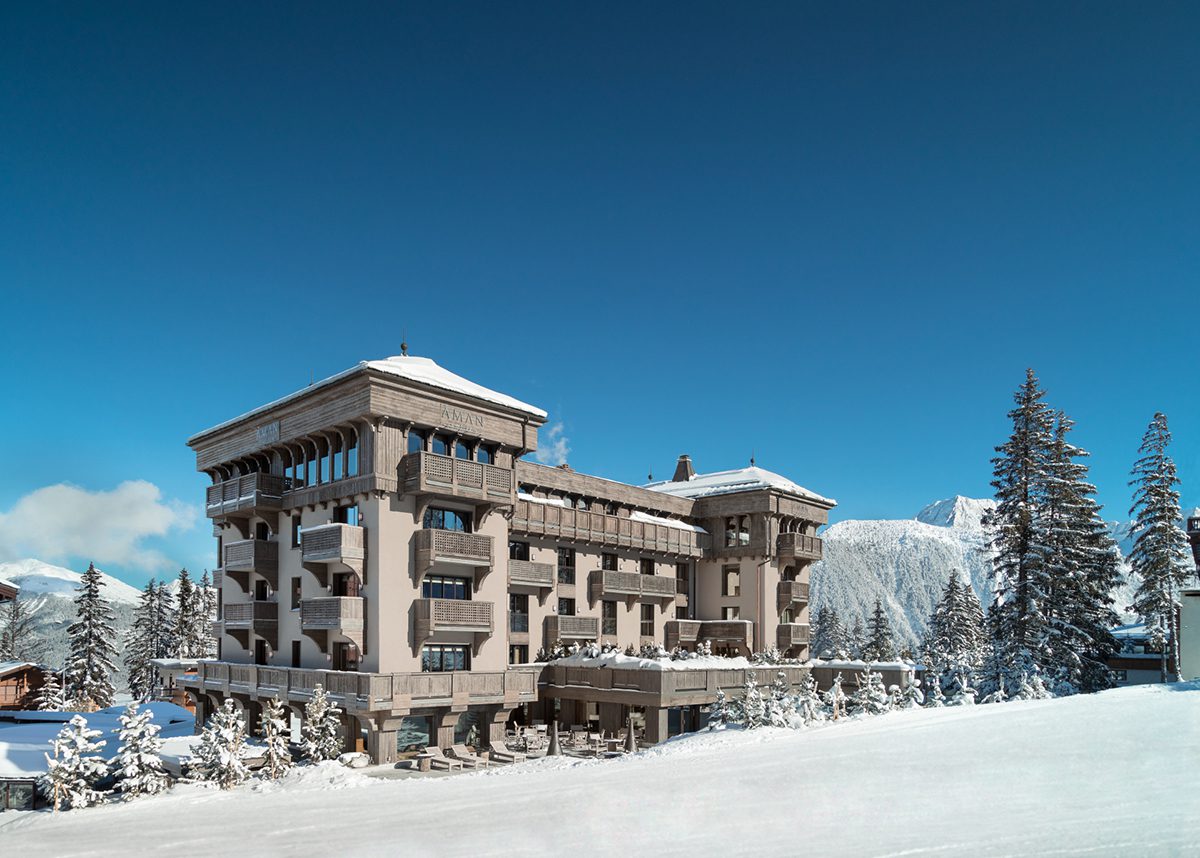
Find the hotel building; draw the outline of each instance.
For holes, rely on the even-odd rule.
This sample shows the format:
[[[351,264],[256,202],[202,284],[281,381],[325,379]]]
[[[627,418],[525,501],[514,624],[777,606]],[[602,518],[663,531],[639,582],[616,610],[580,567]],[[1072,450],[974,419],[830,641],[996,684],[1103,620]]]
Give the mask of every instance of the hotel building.
[[[398,737],[420,724],[432,743],[444,747],[471,722],[498,738],[509,720],[537,718],[616,729],[634,715],[651,743],[696,726],[718,690],[742,686],[747,669],[664,671],[581,667],[536,663],[538,651],[556,644],[590,641],[689,648],[708,641],[715,653],[747,655],[773,646],[798,660],[808,658],[808,568],[823,552],[818,532],[834,502],[757,466],[698,475],[687,456],[680,456],[671,479],[635,486],[527,461],[547,416],[543,410],[455,375],[426,358],[403,355],[364,363],[191,437],[198,470],[210,477],[206,506],[216,540],[219,656],[180,681],[196,701],[198,724],[227,696],[255,715],[264,700],[276,696],[298,713],[318,683],[343,707],[348,747],[360,738],[376,763],[395,759]],[[763,668],[758,679],[769,683],[779,668]],[[788,667],[793,682],[806,670]]]

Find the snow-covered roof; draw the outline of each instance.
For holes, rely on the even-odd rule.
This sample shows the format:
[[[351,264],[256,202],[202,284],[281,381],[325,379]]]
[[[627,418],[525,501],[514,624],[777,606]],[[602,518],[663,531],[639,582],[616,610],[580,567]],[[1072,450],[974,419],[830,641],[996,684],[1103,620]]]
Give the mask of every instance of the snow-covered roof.
[[[819,495],[776,473],[754,466],[744,468],[696,475],[689,480],[681,481],[659,481],[645,484],[643,488],[685,498],[695,499],[717,495],[766,489],[777,490],[822,504],[836,505],[836,501]]]
[[[6,661],[0,663],[0,678],[21,670],[40,667],[37,664],[23,661]]]
[[[189,443],[209,434],[280,406],[314,390],[341,380],[359,372],[370,370],[381,372],[427,386],[461,394],[525,413],[543,420],[548,416],[546,411],[473,382],[443,368],[430,358],[405,355],[397,355],[378,360],[361,361],[355,366],[271,402],[197,433],[188,439]]]
[[[6,588],[19,591],[19,586],[15,583],[8,580],[4,578],[0,577],[0,587]]]
[[[704,528],[679,520],[650,514],[635,510],[630,513],[631,520],[640,522],[666,526],[683,530],[689,530],[698,533],[708,533]]]

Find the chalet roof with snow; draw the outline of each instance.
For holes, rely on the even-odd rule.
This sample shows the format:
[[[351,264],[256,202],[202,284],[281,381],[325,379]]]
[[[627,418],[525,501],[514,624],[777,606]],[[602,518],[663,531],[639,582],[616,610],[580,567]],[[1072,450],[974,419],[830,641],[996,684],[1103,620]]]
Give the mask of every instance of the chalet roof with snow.
[[[695,475],[686,480],[657,481],[645,484],[643,488],[684,498],[695,499],[719,495],[768,489],[792,495],[804,500],[831,507],[836,505],[836,501],[813,492],[776,473],[752,465],[744,468]]]

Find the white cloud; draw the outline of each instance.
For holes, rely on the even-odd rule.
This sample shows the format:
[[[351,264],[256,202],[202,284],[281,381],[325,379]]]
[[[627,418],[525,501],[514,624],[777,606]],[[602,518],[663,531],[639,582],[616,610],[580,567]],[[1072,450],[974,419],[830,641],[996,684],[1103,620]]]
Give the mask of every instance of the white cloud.
[[[567,438],[563,433],[563,423],[559,421],[540,432],[538,446],[534,454],[537,461],[543,464],[555,466],[566,463],[570,449]]]
[[[173,564],[162,552],[144,545],[146,538],[161,537],[173,530],[188,530],[196,521],[196,510],[178,501],[163,501],[160,489],[149,481],[124,481],[111,491],[91,491],[65,483],[40,488],[22,497],[7,511],[0,514],[0,557],[32,556],[51,562],[74,559],[147,570],[169,569]]]

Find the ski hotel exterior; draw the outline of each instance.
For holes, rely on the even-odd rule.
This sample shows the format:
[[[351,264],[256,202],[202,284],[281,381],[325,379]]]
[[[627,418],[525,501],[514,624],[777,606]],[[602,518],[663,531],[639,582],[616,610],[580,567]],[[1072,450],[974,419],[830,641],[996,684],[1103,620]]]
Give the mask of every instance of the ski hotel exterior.
[[[361,735],[374,762],[395,760],[398,733],[419,718],[433,743],[446,748],[468,720],[485,726],[496,740],[512,718],[581,723],[615,731],[633,714],[651,743],[700,725],[701,707],[744,682],[747,669],[646,670],[533,663],[539,648],[576,641],[692,648],[706,640],[717,653],[746,655],[775,645],[790,657],[808,658],[808,566],[823,553],[817,531],[835,502],[755,466],[700,475],[682,455],[671,480],[635,486],[530,462],[546,412],[448,372],[427,358],[403,355],[365,363],[191,437],[198,470],[212,478],[205,503],[217,543],[219,658],[180,680],[195,701],[198,725],[228,696],[255,716],[262,702],[275,696],[298,713],[318,683],[343,707],[348,748]],[[779,668],[749,668],[769,683]],[[793,682],[807,669],[788,667]]]

